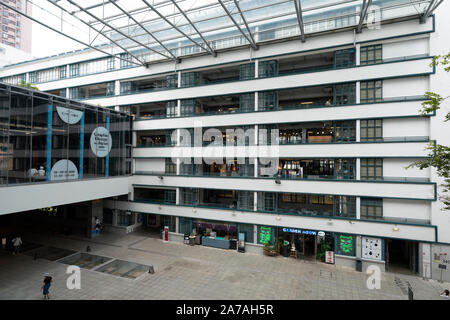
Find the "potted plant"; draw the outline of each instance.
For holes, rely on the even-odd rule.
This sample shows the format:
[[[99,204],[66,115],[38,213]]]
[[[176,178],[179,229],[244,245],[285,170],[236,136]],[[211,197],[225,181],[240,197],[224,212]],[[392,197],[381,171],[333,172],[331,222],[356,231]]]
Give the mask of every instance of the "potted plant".
[[[264,246],[263,251],[264,254],[268,256],[276,256],[278,253],[275,246],[268,243],[267,242]]]

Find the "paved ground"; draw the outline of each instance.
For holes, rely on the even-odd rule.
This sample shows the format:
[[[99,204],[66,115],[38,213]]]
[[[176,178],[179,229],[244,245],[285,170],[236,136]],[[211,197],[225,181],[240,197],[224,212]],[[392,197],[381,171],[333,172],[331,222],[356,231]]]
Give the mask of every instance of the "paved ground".
[[[369,290],[366,286],[367,274],[352,270],[320,263],[305,262],[291,258],[273,257],[198,246],[189,246],[179,243],[166,243],[143,234],[120,235],[104,234],[92,240],[59,236],[27,235],[22,238],[27,241],[85,253],[87,244],[91,247],[92,254],[154,266],[155,274],[146,273],[136,279],[128,279],[92,270],[81,270],[81,290],[69,290],[66,286],[66,265],[57,261],[41,259],[34,260],[32,256],[22,254],[16,255],[0,254],[0,299],[29,299],[33,300],[42,298],[40,288],[44,273],[49,272],[54,280],[51,290],[51,299],[176,299],[196,299],[200,300],[217,299],[346,299],[407,299],[406,290],[408,283],[412,287],[416,299],[440,299],[439,294],[445,288],[450,288],[450,284],[446,283],[442,284],[432,280],[425,281],[418,277],[388,273],[382,274],[381,290]]]

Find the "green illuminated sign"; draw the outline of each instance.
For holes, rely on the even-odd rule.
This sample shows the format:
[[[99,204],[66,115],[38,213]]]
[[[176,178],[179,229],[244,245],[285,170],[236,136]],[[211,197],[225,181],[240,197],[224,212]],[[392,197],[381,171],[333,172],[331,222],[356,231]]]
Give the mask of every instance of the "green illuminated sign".
[[[270,242],[271,238],[271,227],[265,227],[261,226],[260,229],[260,243],[262,244],[266,244]]]
[[[354,249],[354,245],[353,236],[339,235],[338,238],[339,251],[344,254],[353,254]]]

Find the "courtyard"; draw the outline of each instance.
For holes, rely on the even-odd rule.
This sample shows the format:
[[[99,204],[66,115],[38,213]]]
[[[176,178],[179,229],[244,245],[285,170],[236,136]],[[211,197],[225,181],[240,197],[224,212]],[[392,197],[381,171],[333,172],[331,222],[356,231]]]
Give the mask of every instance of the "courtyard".
[[[93,239],[44,234],[27,234],[22,236],[24,243],[23,252],[17,255],[2,251],[0,255],[0,300],[42,300],[41,286],[44,274],[48,273],[54,278],[50,293],[51,299],[64,300],[122,299],[127,300],[155,299],[160,300],[291,300],[295,299],[308,300],[408,300],[408,286],[414,291],[414,299],[430,299],[441,300],[440,292],[450,288],[450,284],[431,280],[424,280],[417,276],[393,273],[382,273],[381,289],[369,290],[366,285],[368,274],[343,267],[291,258],[267,256],[199,246],[191,246],[175,242],[166,242],[143,233],[133,233],[128,235],[102,234]],[[70,264],[81,266],[81,289],[68,290],[66,283],[69,276],[66,271]]]

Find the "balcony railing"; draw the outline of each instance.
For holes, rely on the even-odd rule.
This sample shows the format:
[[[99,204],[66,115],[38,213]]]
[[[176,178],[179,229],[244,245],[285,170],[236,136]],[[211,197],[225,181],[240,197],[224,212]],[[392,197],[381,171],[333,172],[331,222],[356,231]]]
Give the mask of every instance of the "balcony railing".
[[[174,115],[168,116],[164,114],[149,115],[137,117],[136,120],[148,120],[159,119],[172,118],[195,117],[207,116],[226,115],[238,113],[266,112],[275,111],[295,110],[300,109],[322,108],[337,107],[343,107],[363,105],[368,105],[382,103],[397,102],[420,101],[424,101],[428,99],[425,96],[417,95],[415,96],[406,96],[386,98],[380,99],[377,101],[365,103],[355,104],[337,104],[317,103],[307,104],[301,103],[297,104],[285,105],[282,104],[276,107],[270,109],[259,107],[257,111],[253,110],[242,110],[238,108],[229,111],[213,112],[192,113],[188,114],[181,114],[180,116]]]

